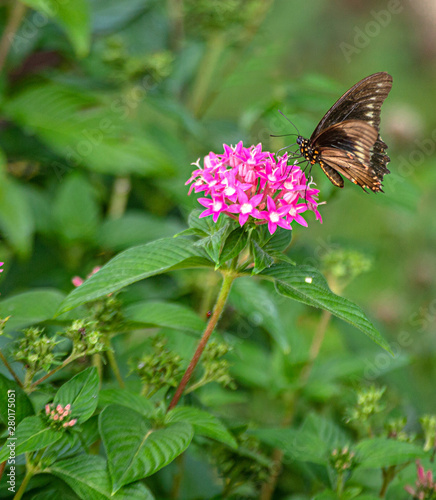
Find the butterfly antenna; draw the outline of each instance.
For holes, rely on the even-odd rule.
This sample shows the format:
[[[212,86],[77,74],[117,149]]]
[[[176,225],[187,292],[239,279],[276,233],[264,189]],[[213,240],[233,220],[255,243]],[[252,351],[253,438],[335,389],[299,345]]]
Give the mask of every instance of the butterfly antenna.
[[[279,113],[294,127],[297,132],[298,136],[300,136],[301,135],[298,129],[294,123],[282,112],[280,111],[282,110],[278,110]]]

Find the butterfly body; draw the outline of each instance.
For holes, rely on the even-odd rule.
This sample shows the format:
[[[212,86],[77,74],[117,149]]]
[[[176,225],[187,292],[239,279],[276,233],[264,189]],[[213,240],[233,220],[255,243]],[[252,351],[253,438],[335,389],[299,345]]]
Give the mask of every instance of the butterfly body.
[[[392,86],[392,77],[387,73],[381,72],[369,76],[360,81],[344,94],[330,109],[317,126],[309,139],[298,136],[297,141],[301,155],[312,165],[319,164],[322,169],[332,183],[339,188],[344,186],[343,176],[364,189],[369,189],[375,192],[382,191],[382,184],[383,176],[389,173],[387,164],[390,160],[386,153],[387,146],[382,140],[379,133],[381,107]]]

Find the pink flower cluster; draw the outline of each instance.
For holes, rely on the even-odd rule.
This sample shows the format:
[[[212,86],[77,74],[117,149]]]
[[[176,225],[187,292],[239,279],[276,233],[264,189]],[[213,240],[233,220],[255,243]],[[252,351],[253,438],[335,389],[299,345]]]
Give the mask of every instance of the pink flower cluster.
[[[78,276],[76,276],[72,278],[72,282],[75,287],[77,287],[81,285],[84,281],[84,279]],[[100,270],[100,266],[95,266],[92,271],[87,275],[87,279],[91,277],[92,275],[96,273]]]
[[[53,404],[47,404],[45,407],[46,416],[47,416],[49,420],[55,423],[60,423],[59,427],[71,427],[75,425],[77,421],[77,419],[66,420],[71,413],[71,406],[72,405],[68,404],[64,407],[58,404],[55,409]]]
[[[413,496],[413,499],[422,500],[428,500],[436,498],[436,481],[434,481],[432,471],[425,471],[423,467],[417,459],[416,465],[417,467],[417,474],[416,489],[409,485],[405,486],[405,490]]]
[[[211,152],[204,159],[204,168],[199,165],[200,159],[192,165],[198,166],[186,184],[191,184],[189,195],[193,189],[196,193],[203,192],[205,196],[197,200],[206,208],[199,217],[212,216],[215,223],[222,212],[238,221],[242,227],[251,216],[257,224],[268,224],[269,233],[273,234],[278,226],[291,230],[292,221],[307,227],[307,221],[300,215],[308,210],[314,211],[317,220],[323,221],[317,209],[319,190],[311,187],[312,182],[308,182],[304,173],[297,165],[288,165],[288,154],[276,158],[273,153],[263,152],[261,143],[246,149],[240,141],[235,147],[224,145],[224,153],[219,155]]]

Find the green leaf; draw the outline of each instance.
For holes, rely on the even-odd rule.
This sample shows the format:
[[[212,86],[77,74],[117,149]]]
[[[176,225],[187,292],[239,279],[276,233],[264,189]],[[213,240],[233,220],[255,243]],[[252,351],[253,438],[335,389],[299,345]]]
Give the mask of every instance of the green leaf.
[[[22,2],[47,16],[47,17],[56,19],[63,28],[65,29],[78,56],[83,57],[89,52],[90,40],[90,23],[89,2],[86,0],[75,0],[73,2],[62,0],[24,0]]]
[[[59,314],[82,304],[118,290],[130,284],[145,278],[166,272],[170,270],[197,267],[209,267],[213,265],[206,255],[203,249],[194,246],[192,242],[183,238],[165,238],[140,246],[128,249],[109,261],[104,267],[69,294],[58,312]]]
[[[422,448],[414,444],[385,438],[373,438],[360,441],[355,447],[358,466],[364,468],[372,468],[387,467],[404,463],[409,461],[413,461],[426,455]]]
[[[170,328],[191,333],[198,334],[205,330],[206,324],[193,310],[185,306],[164,302],[147,301],[134,304],[126,308],[125,315],[126,320],[145,325],[150,327],[154,326]]]
[[[268,445],[272,448],[276,448],[282,450],[289,458],[293,459],[297,458],[293,444],[297,436],[298,430],[289,428],[278,428],[264,429],[251,429],[247,432],[251,435],[253,435],[262,442]]]
[[[254,266],[253,273],[256,274],[261,272],[265,269],[273,265],[274,261],[274,257],[268,253],[255,241],[251,240],[250,246],[252,255],[254,259]]]
[[[289,353],[291,349],[287,333],[287,327],[283,324],[276,304],[277,298],[273,290],[269,291],[258,282],[249,277],[237,279],[233,284],[230,299],[237,309],[239,311],[246,315],[250,320],[264,328],[278,344],[284,353]]]
[[[85,177],[81,175],[74,174],[65,178],[57,192],[53,205],[53,218],[58,233],[64,237],[67,242],[82,241],[93,242],[96,238],[96,232],[99,221],[99,209],[94,191]]]
[[[59,389],[54,399],[54,405],[57,406],[59,404],[63,406],[71,403],[71,416],[78,419],[81,424],[90,418],[96,409],[98,401],[99,379],[96,367],[89,367],[72,378]]]
[[[268,253],[273,254],[282,252],[288,248],[291,242],[293,233],[292,231],[279,227],[278,227],[272,236],[271,234],[263,246],[263,249]]]
[[[102,457],[93,455],[82,455],[73,458],[56,462],[54,465],[44,471],[52,474],[58,477],[67,483],[82,500],[103,500],[107,499],[120,500],[153,500],[153,496],[149,490],[141,483],[139,483],[122,488],[114,495],[111,494],[111,483],[107,468],[107,463]]]
[[[165,420],[167,423],[178,422],[188,422],[193,426],[195,434],[197,434],[211,438],[226,444],[232,448],[237,448],[237,444],[234,438],[218,418],[206,411],[191,407],[177,407],[170,411],[166,416]]]
[[[347,446],[350,440],[340,428],[330,420],[315,414],[311,414],[305,420],[296,434],[293,444],[293,453],[295,458],[299,460],[326,465],[330,454],[334,448]]]
[[[319,464],[326,465],[331,452],[334,448],[348,445],[349,441],[343,431],[331,421],[317,415],[311,413],[305,420],[298,430],[289,428],[265,429],[253,430],[249,433],[254,435],[271,446],[281,449],[290,459]]]
[[[66,295],[55,289],[34,289],[33,291],[25,292],[0,301],[0,317],[12,316],[5,325],[5,332],[19,329],[51,319],[59,307]]]
[[[34,411],[32,403],[27,395],[15,380],[8,379],[2,374],[0,374],[0,418],[7,427],[8,420],[8,416],[13,418],[14,426],[17,426],[26,417],[34,415]]]
[[[117,219],[108,219],[101,224],[98,235],[98,241],[99,245],[106,249],[117,251],[123,250],[132,246],[148,243],[150,241],[171,236],[175,233],[180,230],[180,223],[168,217],[162,218],[138,211],[128,211],[121,217]]]
[[[217,231],[215,231],[211,234],[195,242],[195,245],[204,248],[211,260],[218,262],[219,255],[221,250],[222,244],[226,234],[230,230],[230,225],[224,225],[226,226],[219,227]]]
[[[172,461],[188,447],[193,437],[193,429],[190,424],[181,422],[172,424],[164,428],[152,429],[151,422],[135,411],[122,406],[110,405],[104,409],[100,415],[100,431],[107,455],[113,486],[113,492],[118,491],[122,486],[151,475]]]
[[[264,271],[259,275],[275,279],[276,289],[280,294],[311,306],[326,310],[341,319],[351,324],[365,333],[372,340],[384,349],[392,354],[389,344],[387,342],[376,329],[359,307],[347,299],[336,295],[329,289],[326,280],[317,270],[309,266],[294,266],[287,264],[278,264]]]
[[[247,244],[247,239],[248,235],[246,231],[242,228],[236,228],[229,234],[225,241],[221,252],[219,256],[219,262],[222,263],[228,260],[232,259],[240,254]]]
[[[61,439],[63,433],[47,427],[40,417],[36,416],[31,416],[22,420],[18,426],[14,437],[16,446],[15,451],[16,456],[23,454],[21,453],[29,452],[41,449]],[[2,462],[9,457],[9,449],[6,442],[0,452],[0,462]]]
[[[330,490],[326,490],[322,492],[313,497],[313,500],[338,500],[338,496],[337,495],[334,491]]]
[[[154,408],[153,404],[143,396],[129,391],[125,389],[106,389],[99,392],[98,406],[103,407],[113,404],[130,408],[143,415],[148,416],[153,412]]]
[[[119,175],[134,173],[141,175],[167,176],[173,173],[173,164],[166,150],[156,141],[146,135],[138,127],[126,129],[125,112],[117,107],[119,96],[108,102],[99,94],[93,94],[58,84],[48,83],[26,89],[6,102],[3,107],[4,114],[40,139],[62,158],[62,162],[52,162],[49,166],[59,178],[81,164],[98,172]]]
[[[6,176],[0,174],[0,228],[5,238],[20,256],[24,257],[28,256],[31,250],[33,230],[34,230],[33,216],[24,192],[18,183]]]

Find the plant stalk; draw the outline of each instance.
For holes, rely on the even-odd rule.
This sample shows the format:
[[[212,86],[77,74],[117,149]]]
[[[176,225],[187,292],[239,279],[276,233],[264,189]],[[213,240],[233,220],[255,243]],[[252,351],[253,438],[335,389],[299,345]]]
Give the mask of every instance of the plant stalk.
[[[236,279],[237,275],[230,272],[230,273],[223,275],[223,280],[220,292],[218,296],[212,316],[210,318],[206,328],[188,367],[185,372],[179,385],[168,407],[167,411],[169,411],[175,407],[178,403],[206,346],[209,339],[214,330],[223,310],[230,292],[232,283]]]
[[[26,490],[27,486],[34,474],[34,472],[32,468],[28,467],[26,474],[21,485],[17,492],[13,498],[13,500],[21,500],[22,497]]]
[[[328,311],[323,310],[321,317],[314,335],[312,341],[309,351],[309,359],[300,372],[298,388],[290,402],[282,422],[282,427],[286,427],[290,426],[293,420],[297,403],[302,390],[307,383],[314,364],[319,354],[331,316]],[[276,448],[273,452],[272,458],[273,464],[272,471],[267,481],[263,484],[261,493],[260,500],[271,500],[278,481],[282,468],[282,462],[284,454],[282,450]]]
[[[0,73],[3,69],[5,64],[15,35],[27,10],[27,6],[17,0],[15,0],[14,4],[0,42]]]
[[[130,178],[126,176],[127,177],[117,177],[114,182],[113,187],[111,198],[109,203],[108,214],[108,218],[113,219],[117,219],[121,217],[124,213],[126,209],[129,195],[130,194],[131,186]]]
[[[77,358],[78,357],[74,355],[70,355],[69,357],[65,359],[63,363],[59,365],[55,368],[39,379],[31,384],[29,388],[29,392],[32,392],[36,387],[38,385],[43,382],[51,376],[66,366]]]
[[[0,349],[0,358],[17,383],[21,388],[23,388],[23,384],[3,354]]]

